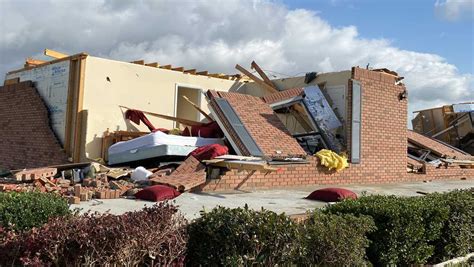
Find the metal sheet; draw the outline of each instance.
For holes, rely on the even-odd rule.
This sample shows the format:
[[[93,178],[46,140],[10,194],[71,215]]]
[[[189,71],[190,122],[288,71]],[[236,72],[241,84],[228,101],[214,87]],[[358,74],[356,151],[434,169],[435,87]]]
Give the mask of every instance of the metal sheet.
[[[453,111],[456,113],[466,112],[470,112],[474,111],[474,103],[468,103],[464,104],[453,104]]]
[[[235,111],[226,99],[222,98],[215,98],[216,104],[217,104],[226,118],[228,122],[229,122],[241,141],[252,156],[263,156],[263,153],[254,140],[238,116]]]
[[[361,86],[359,82],[352,80],[352,119],[351,126],[352,124],[351,130],[352,134],[351,135],[351,163],[360,163],[361,157],[361,108],[362,90]]]
[[[336,137],[332,130],[336,129],[342,126],[341,122],[339,120],[335,114],[332,108],[329,104],[319,87],[315,86],[304,87],[305,95],[303,102],[307,112],[310,116],[312,120],[313,125],[318,131],[321,135],[328,148],[338,153],[342,152],[342,145]]]

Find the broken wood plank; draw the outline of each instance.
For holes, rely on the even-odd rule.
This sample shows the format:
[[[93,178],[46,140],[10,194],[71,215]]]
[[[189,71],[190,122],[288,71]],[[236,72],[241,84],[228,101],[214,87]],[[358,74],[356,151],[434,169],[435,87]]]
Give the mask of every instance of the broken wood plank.
[[[64,58],[69,56],[69,55],[56,51],[48,49],[45,49],[44,51],[44,55],[55,58],[55,59],[59,59]]]
[[[153,67],[159,67],[159,63],[157,62],[152,62],[154,63],[149,63],[145,64],[146,66]]]
[[[236,64],[235,68],[251,79],[256,83],[265,89],[272,93],[278,92],[279,91],[272,87],[267,84],[262,80],[257,77],[248,71],[244,68],[237,64]]]
[[[235,160],[252,161],[252,160],[255,161],[255,160],[262,161],[263,159],[259,157],[247,156],[232,155],[228,154],[229,155],[222,155],[215,158],[216,159],[222,159]]]
[[[196,69],[187,69],[189,70],[184,70],[184,73],[195,74],[196,74]]]
[[[129,62],[131,63],[141,65],[142,65],[146,64],[144,62],[144,60],[138,60],[134,61]]]
[[[32,58],[27,58],[24,65],[25,67],[36,66],[47,62],[48,61],[34,59]]]
[[[262,78],[264,82],[276,90],[277,90],[276,86],[275,86],[265,73],[255,61],[252,61],[251,66],[251,68],[256,70]]]
[[[470,160],[463,160],[449,159],[445,159],[441,158],[440,160],[444,162],[453,164],[462,165],[467,165],[469,166],[474,165],[474,161]]]
[[[174,121],[189,126],[203,126],[206,124],[204,123],[198,122],[180,118],[166,115],[150,112],[137,109],[127,108],[129,107],[119,105],[119,107],[125,108],[131,110],[135,110],[140,111],[146,114],[147,114],[161,118]]]
[[[273,171],[277,171],[278,169],[270,166],[264,161],[248,161],[232,160],[228,160],[216,162],[209,162],[205,160],[203,162],[209,165],[220,167],[223,167],[229,169],[245,170],[250,171],[267,171],[265,172]]]
[[[207,119],[210,121],[214,121],[215,120],[211,117],[198,106],[190,100],[185,96],[181,96],[189,103],[198,111]]]
[[[20,82],[20,78],[18,77],[16,78],[6,79],[4,82],[4,86],[9,85],[11,85],[16,84]]]

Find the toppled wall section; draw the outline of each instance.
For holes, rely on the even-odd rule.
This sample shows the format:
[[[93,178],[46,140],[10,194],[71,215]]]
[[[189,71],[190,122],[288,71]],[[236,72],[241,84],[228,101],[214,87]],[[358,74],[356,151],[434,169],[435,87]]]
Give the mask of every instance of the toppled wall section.
[[[303,156],[307,154],[303,149],[291,135],[269,105],[264,102],[261,98],[238,93],[209,91],[208,95],[211,100],[210,105],[217,116],[229,133],[239,150],[241,155],[248,156],[283,157],[288,157]],[[226,111],[223,107],[219,105],[218,101],[223,101],[227,102],[231,110],[235,112],[240,121],[238,122],[226,115]],[[242,140],[242,134],[235,132],[236,126],[243,128],[247,131],[250,136]],[[252,142],[252,147],[249,146]]]
[[[50,122],[48,114],[48,110],[38,92],[31,81],[27,81],[16,84],[4,86],[0,87],[0,97],[1,101],[0,110],[0,168],[13,169],[20,169],[68,163],[66,154],[60,145],[50,126]]]

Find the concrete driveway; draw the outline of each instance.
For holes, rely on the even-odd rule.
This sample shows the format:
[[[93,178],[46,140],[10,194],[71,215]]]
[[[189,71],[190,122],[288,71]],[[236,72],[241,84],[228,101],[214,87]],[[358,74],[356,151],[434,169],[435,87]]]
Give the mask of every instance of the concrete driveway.
[[[253,209],[257,209],[263,208],[280,213],[284,212],[289,215],[300,214],[312,209],[323,207],[328,203],[313,201],[304,199],[309,193],[317,189],[327,187],[316,185],[309,187],[284,189],[274,190],[266,190],[250,192],[214,193],[185,193],[173,200],[183,214],[188,219],[193,219],[199,217],[200,211],[204,209],[208,211],[217,206],[223,206],[231,208],[238,207],[242,207],[246,204]],[[352,190],[359,195],[363,193],[370,194],[395,195],[406,196],[421,196],[417,191],[429,193],[450,191],[456,189],[464,189],[474,187],[474,178],[464,180],[456,180],[391,184],[363,185],[339,185],[330,187],[340,187]],[[150,206],[155,203],[131,199],[120,198],[122,199],[98,200],[93,200],[75,205],[71,205],[71,209],[79,208],[83,212],[90,211],[105,212],[109,212],[113,214],[120,214],[130,211],[139,210],[146,206]]]

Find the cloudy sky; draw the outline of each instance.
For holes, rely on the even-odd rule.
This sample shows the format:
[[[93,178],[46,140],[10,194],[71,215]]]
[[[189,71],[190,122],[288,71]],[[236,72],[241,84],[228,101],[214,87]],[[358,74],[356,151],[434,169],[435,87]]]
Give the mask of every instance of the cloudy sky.
[[[254,59],[270,74],[281,77],[300,75],[310,71],[325,72],[347,69],[353,66],[387,67],[398,72],[404,77],[409,91],[410,111],[450,103],[474,101],[474,53],[473,48],[474,0],[401,0],[397,1],[357,0],[329,0],[263,1],[223,0],[219,1],[179,0],[172,1],[122,0],[0,0],[0,76],[10,70],[21,67],[26,57],[42,58],[42,49],[48,48],[72,54],[84,51],[92,55],[127,61],[141,59],[217,72],[236,73],[234,67],[236,63],[246,66]]]

